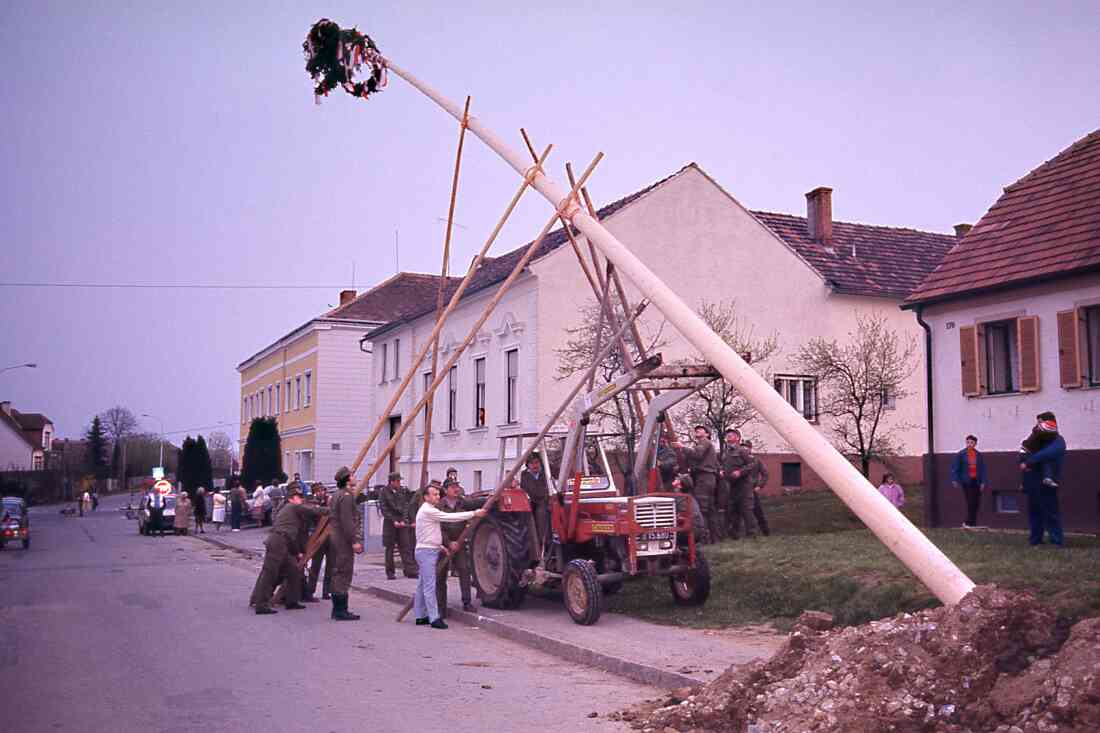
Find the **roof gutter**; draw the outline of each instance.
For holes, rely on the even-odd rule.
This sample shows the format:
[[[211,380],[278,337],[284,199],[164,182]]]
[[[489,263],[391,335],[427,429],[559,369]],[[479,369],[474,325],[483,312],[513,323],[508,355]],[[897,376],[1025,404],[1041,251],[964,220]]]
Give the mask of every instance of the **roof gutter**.
[[[923,304],[915,304],[913,307],[917,322],[925,332],[925,360],[927,443],[924,471],[926,489],[925,496],[925,521],[927,527],[938,527],[940,518],[939,514],[938,477],[936,469],[935,452],[933,385],[933,359],[932,354],[933,344],[931,327],[923,318]]]

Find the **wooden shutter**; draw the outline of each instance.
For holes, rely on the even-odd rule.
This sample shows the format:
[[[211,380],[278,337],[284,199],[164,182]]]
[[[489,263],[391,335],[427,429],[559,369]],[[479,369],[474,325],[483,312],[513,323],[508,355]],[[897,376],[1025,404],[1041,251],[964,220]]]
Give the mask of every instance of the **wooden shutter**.
[[[1039,352],[1038,316],[1021,316],[1017,320],[1017,342],[1019,358],[1019,388],[1021,392],[1030,392],[1037,391],[1041,388]]]
[[[962,378],[961,380],[963,396],[977,396],[981,394],[980,385],[979,353],[978,342],[978,330],[976,326],[965,326],[960,328],[960,350]]]
[[[1082,386],[1082,381],[1080,331],[1078,324],[1078,313],[1075,309],[1057,313],[1060,383],[1063,388],[1078,388]]]

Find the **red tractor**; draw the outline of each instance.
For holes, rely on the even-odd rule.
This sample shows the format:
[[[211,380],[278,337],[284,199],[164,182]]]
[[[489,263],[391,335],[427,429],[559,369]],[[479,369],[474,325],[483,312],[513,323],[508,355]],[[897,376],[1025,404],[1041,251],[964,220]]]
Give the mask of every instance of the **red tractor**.
[[[550,531],[544,543],[539,544],[529,497],[517,485],[505,488],[489,515],[476,527],[470,544],[474,579],[484,606],[511,609],[521,604],[530,586],[561,590],[568,611],[576,624],[593,625],[601,615],[604,593],[616,593],[628,578],[640,576],[667,576],[674,601],[681,605],[703,605],[710,592],[709,568],[696,542],[694,500],[687,495],[660,491],[655,468],[656,439],[664,411],[720,376],[712,368],[685,366],[663,367],[657,354],[599,390],[577,397],[568,432],[555,438],[565,446],[547,451],[552,439],[545,440],[539,453],[545,475],[552,476],[550,455],[559,460],[557,479],[550,483]],[[589,419],[594,410],[624,390],[661,390],[652,403],[636,450],[635,485],[647,489],[642,495],[628,496],[617,485],[604,448],[609,439],[622,436],[588,435]],[[522,453],[524,434],[501,439],[501,478],[508,439],[519,442],[517,453]]]

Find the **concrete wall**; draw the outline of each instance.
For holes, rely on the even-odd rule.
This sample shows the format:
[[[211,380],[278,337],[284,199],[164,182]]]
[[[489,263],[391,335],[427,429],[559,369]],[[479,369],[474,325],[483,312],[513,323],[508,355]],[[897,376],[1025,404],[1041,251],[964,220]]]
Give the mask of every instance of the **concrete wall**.
[[[361,351],[358,343],[364,332],[361,327],[329,326],[320,331],[315,380],[316,427],[314,479],[332,484],[337,468],[343,465],[350,466],[372,427],[371,397],[376,385],[372,379],[373,355]]]
[[[34,449],[17,433],[5,422],[0,424],[0,471],[23,471],[30,470],[33,466],[33,457]]]

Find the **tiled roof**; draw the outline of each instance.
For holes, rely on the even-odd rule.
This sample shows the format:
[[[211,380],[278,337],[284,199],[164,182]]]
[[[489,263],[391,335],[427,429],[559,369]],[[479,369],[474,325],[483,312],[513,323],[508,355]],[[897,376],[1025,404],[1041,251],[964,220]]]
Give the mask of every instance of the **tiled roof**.
[[[836,293],[903,299],[934,268],[957,241],[953,235],[926,232],[912,229],[896,228],[833,221],[832,236],[828,247],[810,237],[806,218],[779,213],[752,211],[753,216],[785,242],[826,280]]]
[[[52,423],[47,416],[37,413],[21,413],[13,408],[11,411],[12,416],[24,430],[31,431],[41,431],[46,425]]]
[[[463,299],[505,280],[520,260],[531,243],[529,242],[522,246],[502,255],[490,258],[486,257],[464,292]],[[693,162],[674,173],[636,192],[604,206],[597,211],[598,218],[602,221],[659,186],[690,168],[697,167]],[[539,246],[531,261],[547,256],[564,244],[568,244],[568,237],[563,228],[559,227],[550,231]],[[403,317],[378,328],[367,335],[371,338],[375,338],[403,324],[414,320],[434,311],[436,303],[434,297],[429,305],[411,311]],[[455,278],[455,289],[461,278]]]
[[[417,312],[426,307],[433,309],[436,304],[440,276],[420,273],[400,272],[358,296],[348,304],[333,309],[320,317],[334,319],[368,321],[383,323],[403,318],[413,311]],[[446,294],[452,293],[462,278],[449,278]]]
[[[23,428],[17,420],[12,416],[1,410],[0,411],[0,422],[7,425],[25,442],[32,448],[37,448],[30,440],[25,433]]]
[[[970,231],[908,298],[907,303],[927,302],[954,298],[965,294],[1061,276],[1100,268],[1100,130],[1096,130],[1003,190],[1003,194]]]

